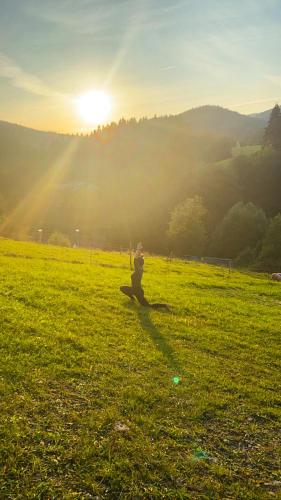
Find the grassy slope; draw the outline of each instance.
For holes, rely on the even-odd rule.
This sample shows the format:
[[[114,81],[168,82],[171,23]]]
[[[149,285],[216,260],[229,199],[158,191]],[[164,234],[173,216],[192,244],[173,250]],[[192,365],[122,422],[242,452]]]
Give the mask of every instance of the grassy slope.
[[[249,145],[247,146],[234,146],[232,149],[231,157],[224,160],[221,160],[214,163],[215,165],[219,165],[225,167],[230,167],[232,163],[233,159],[242,156],[252,156],[261,151],[263,146],[259,145]]]
[[[232,148],[232,157],[243,156],[250,156],[261,151],[262,150],[262,146],[260,145],[250,145],[246,146],[236,146]]]
[[[268,281],[267,277],[235,272],[229,277],[226,270],[197,264],[174,262],[169,264],[160,258],[146,258],[144,285],[147,296],[156,301],[167,301],[173,306],[171,313],[148,310],[130,304],[118,291],[120,284],[129,283],[128,255],[58,248],[0,240],[0,392],[1,401],[0,498],[63,498],[67,499],[106,498],[242,498],[253,499],[278,497],[277,454],[277,433],[280,404],[278,397],[278,339],[280,331],[281,285]],[[182,377],[179,384],[173,384],[172,376]],[[118,421],[128,428],[118,430]]]

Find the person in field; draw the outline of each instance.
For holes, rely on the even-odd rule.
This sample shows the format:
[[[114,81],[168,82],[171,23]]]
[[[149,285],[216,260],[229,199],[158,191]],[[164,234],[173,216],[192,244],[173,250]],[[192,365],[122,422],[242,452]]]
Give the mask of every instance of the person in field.
[[[145,307],[150,307],[156,309],[164,309],[169,310],[169,306],[167,304],[157,303],[150,304],[147,300],[144,295],[144,291],[141,285],[141,282],[143,274],[144,259],[142,251],[143,248],[141,243],[139,243],[135,254],[134,261],[134,271],[131,276],[131,286],[121,286],[119,290],[132,300],[136,298],[141,305]]]

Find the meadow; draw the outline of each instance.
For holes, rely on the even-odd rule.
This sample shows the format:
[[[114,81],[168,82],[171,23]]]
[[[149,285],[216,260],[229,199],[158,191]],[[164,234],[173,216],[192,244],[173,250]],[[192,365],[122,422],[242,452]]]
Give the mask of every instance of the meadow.
[[[128,254],[62,248],[0,239],[0,499],[255,499],[280,498],[279,452],[280,406],[280,356],[281,284],[271,282],[268,276],[210,266],[174,260],[170,262],[161,257],[146,256],[143,283],[147,298],[153,302],[169,302],[171,312],[150,310],[129,302],[119,291],[119,285],[131,283]]]

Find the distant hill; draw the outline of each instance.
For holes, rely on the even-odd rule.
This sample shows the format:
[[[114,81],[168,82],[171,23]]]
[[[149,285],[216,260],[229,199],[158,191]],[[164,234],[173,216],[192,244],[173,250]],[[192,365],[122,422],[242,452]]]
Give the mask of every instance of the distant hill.
[[[117,247],[135,237],[149,243],[150,249],[158,252],[163,250],[159,245],[159,234],[165,234],[169,214],[177,204],[186,198],[202,192],[206,198],[209,182],[202,167],[231,158],[233,147],[238,140],[241,146],[259,144],[263,131],[263,122],[259,119],[245,116],[218,106],[203,106],[177,115],[141,119],[121,120],[101,128],[85,136],[68,135],[39,131],[5,122],[0,122],[0,216],[13,213],[12,218],[5,219],[5,224],[0,230],[1,234],[16,237],[24,237],[35,232],[39,226],[44,228],[44,237],[55,229],[70,235],[77,226],[87,244],[94,238],[109,248]],[[234,184],[224,206],[218,210],[223,213],[237,200],[237,191]],[[227,180],[221,178],[219,172],[213,185],[220,187],[227,185]],[[203,186],[206,176],[207,182],[205,191]]]
[[[61,142],[72,136],[53,132],[42,131],[30,128],[20,125],[0,120],[0,143],[7,141],[9,142],[12,140],[19,144],[23,145],[25,147],[29,147],[37,149],[43,147],[49,147],[50,143]]]
[[[259,113],[255,113],[248,116],[252,116],[250,117],[260,120],[263,124],[263,126],[267,126],[266,125],[269,119],[272,109],[270,109]]]
[[[192,109],[178,115],[177,114],[177,119],[183,121],[191,127],[202,132],[210,132],[232,137],[232,138],[245,143],[259,143],[261,139],[264,127],[262,119],[256,117],[243,115],[237,112],[226,109],[219,106],[213,106],[207,105]]]
[[[64,134],[59,134],[55,132],[51,132],[41,131],[31,128],[1,120],[0,121],[0,134],[7,133],[12,134],[17,138],[21,136],[22,137],[27,138],[31,136],[33,137],[33,140],[36,135],[38,139],[41,135],[41,137],[46,137],[46,135],[50,135],[54,137],[66,135]]]
[[[179,114],[153,118],[145,120],[146,123],[159,123],[165,121],[166,124],[176,122],[181,125],[185,124],[188,128],[198,132],[209,133],[226,136],[247,143],[257,143],[261,140],[263,129],[267,122],[272,109],[262,112],[249,115],[244,115],[234,111],[219,106],[207,105],[203,106],[191,109]],[[7,132],[13,134],[17,139],[21,137],[27,140],[36,136],[36,139],[44,141],[47,136],[53,140],[57,139],[62,136],[71,138],[71,134],[60,134],[53,132],[40,131],[0,120],[0,135]]]

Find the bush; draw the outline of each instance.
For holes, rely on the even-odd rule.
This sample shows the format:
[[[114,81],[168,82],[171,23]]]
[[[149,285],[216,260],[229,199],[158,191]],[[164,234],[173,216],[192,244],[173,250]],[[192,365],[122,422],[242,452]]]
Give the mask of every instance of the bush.
[[[48,240],[48,243],[52,245],[67,247],[70,247],[71,245],[69,238],[65,235],[64,234],[57,231],[56,231],[52,233]]]

